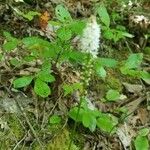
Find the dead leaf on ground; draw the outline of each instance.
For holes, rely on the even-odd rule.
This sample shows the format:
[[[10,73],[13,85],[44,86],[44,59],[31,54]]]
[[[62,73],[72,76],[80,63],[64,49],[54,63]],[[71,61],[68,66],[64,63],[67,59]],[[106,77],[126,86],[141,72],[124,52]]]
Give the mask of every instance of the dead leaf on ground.
[[[131,93],[138,94],[143,90],[143,89],[142,85],[138,84],[131,84],[124,82],[123,84],[127,91]]]

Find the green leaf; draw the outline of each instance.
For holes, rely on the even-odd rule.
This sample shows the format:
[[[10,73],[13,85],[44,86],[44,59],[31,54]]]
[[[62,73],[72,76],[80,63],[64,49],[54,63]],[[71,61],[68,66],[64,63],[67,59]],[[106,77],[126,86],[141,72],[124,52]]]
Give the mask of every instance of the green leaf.
[[[37,78],[35,81],[34,90],[36,94],[44,98],[49,96],[51,93],[51,91],[49,87],[46,83],[41,80]]]
[[[57,35],[62,41],[66,41],[71,39],[72,35],[71,30],[69,28],[63,27],[57,30]]]
[[[57,56],[57,52],[59,47],[58,46],[57,44],[53,43],[51,43],[38,37],[25,37],[27,38],[23,38],[22,41],[25,46],[26,47],[31,50],[32,50],[32,51],[36,57],[39,56],[43,57],[45,59]]]
[[[97,120],[97,125],[101,130],[105,132],[114,133],[116,129],[115,127],[118,123],[118,119],[112,115],[110,114],[101,114],[101,115]]]
[[[18,78],[13,81],[14,88],[21,88],[26,86],[30,84],[33,78],[32,76],[23,76],[25,77]]]
[[[54,115],[50,117],[49,122],[51,124],[59,124],[61,121],[61,117],[57,115]]]
[[[18,44],[18,40],[12,40],[14,41],[9,41],[4,44],[3,45],[3,49],[8,52],[15,49],[16,48]]]
[[[96,65],[102,66],[105,67],[116,67],[116,66],[118,62],[114,59],[108,58],[98,58],[96,61]]]
[[[49,42],[38,37],[33,36],[31,37],[26,37],[22,39],[23,44],[27,47],[33,47],[37,45],[43,45],[47,47],[51,45],[50,42]]]
[[[14,67],[19,67],[21,64],[20,60],[16,59],[17,58],[12,58],[10,61],[11,65],[16,66]]]
[[[140,130],[138,134],[141,136],[147,136],[149,134],[150,130],[148,128],[144,128]]]
[[[82,122],[84,126],[88,128],[93,132],[96,128],[96,121],[97,123],[95,116],[91,115],[93,114],[87,111],[84,111],[82,118]]]
[[[41,80],[45,82],[54,82],[55,80],[54,76],[49,73],[45,71],[42,71],[38,73],[37,77]]]
[[[118,91],[116,90],[111,90],[113,89],[109,90],[106,94],[106,97],[108,101],[115,101],[119,100],[120,95]]]
[[[69,94],[71,94],[76,90],[80,90],[80,92],[83,88],[81,84],[82,83],[74,83],[70,85],[69,84],[65,84],[63,85],[64,93],[65,96]]]
[[[99,15],[102,22],[108,27],[110,26],[110,18],[106,8],[103,3],[97,10],[98,15]]]
[[[26,14],[22,13],[22,16],[30,21],[33,20],[34,16],[37,16],[38,15],[39,17],[40,13],[34,11],[30,11]]]
[[[57,5],[55,9],[55,11],[57,19],[61,21],[62,22],[68,21],[72,21],[71,15],[70,14],[66,7],[62,5]]]
[[[135,36],[127,32],[122,32],[122,35],[129,38],[133,38]]]
[[[149,148],[149,142],[146,136],[142,136],[138,135],[135,140],[134,143],[136,150],[149,150],[150,146]]]
[[[99,67],[101,68],[97,68],[97,74],[104,79],[105,79],[106,75],[107,74],[105,69],[103,68],[105,67]]]
[[[64,96],[69,95],[67,94],[72,94],[73,92],[73,87],[70,85],[67,84],[63,85],[64,92]]]
[[[84,112],[83,108],[80,108],[79,115],[78,112],[79,108],[77,107],[73,107],[75,108],[71,108],[71,110],[69,112],[69,117],[73,119],[73,120],[78,122],[82,121],[82,117]]]
[[[83,88],[82,84],[80,83],[74,83],[72,84],[73,90],[80,90],[80,92]]]
[[[71,30],[73,34],[77,35],[81,35],[83,30],[84,29],[86,25],[85,21],[74,21],[70,23],[68,27],[69,29],[70,30]]]
[[[137,53],[135,54],[131,54],[128,58],[125,64],[125,67],[129,69],[138,68],[141,63],[143,58],[143,54],[141,53]]]
[[[112,40],[114,38],[114,34],[111,29],[107,28],[104,28],[104,30],[103,34],[104,38],[109,39],[107,40]]]
[[[50,73],[51,73],[51,62],[49,60],[45,60],[42,65],[42,71],[44,71]]]
[[[145,71],[141,71],[140,74],[140,78],[146,82],[146,83],[150,85],[150,73],[149,73]]]

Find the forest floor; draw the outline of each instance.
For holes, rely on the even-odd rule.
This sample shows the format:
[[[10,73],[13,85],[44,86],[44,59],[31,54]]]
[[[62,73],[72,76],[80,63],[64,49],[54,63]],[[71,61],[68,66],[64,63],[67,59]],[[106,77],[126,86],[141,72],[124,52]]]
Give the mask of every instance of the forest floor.
[[[33,85],[23,88],[19,90],[14,88],[12,82],[15,78],[25,74],[36,72],[38,69],[38,64],[24,65],[19,68],[15,66],[15,62],[13,58],[20,58],[20,53],[15,54],[15,52],[7,54],[4,52],[3,45],[6,41],[6,38],[3,33],[4,31],[9,32],[14,38],[21,39],[30,36],[38,36],[45,40],[49,40],[44,30],[49,20],[56,20],[55,11],[56,6],[63,3],[68,9],[72,17],[72,18],[81,20],[85,18],[89,18],[93,12],[93,8],[102,2],[98,0],[24,0],[24,2],[11,1],[7,0],[0,2],[0,150],[42,150],[67,150],[71,141],[72,143],[71,150],[139,150],[137,145],[145,145],[146,149],[142,150],[149,150],[148,143],[150,139],[150,76],[145,80],[135,77],[135,76],[123,75],[117,69],[107,68],[107,75],[105,80],[94,75],[91,78],[88,89],[87,87],[88,94],[96,108],[104,113],[109,113],[118,118],[117,131],[113,134],[97,129],[93,132],[86,128],[80,123],[77,123],[76,132],[73,131],[74,125],[74,121],[68,117],[68,112],[75,104],[74,95],[65,96],[60,88],[64,82],[70,84],[78,81],[80,71],[76,70],[71,66],[64,63],[58,71],[55,67],[53,70],[56,82],[52,83],[52,94],[46,98],[41,97],[36,95],[33,89]],[[103,36],[103,30],[100,44],[99,57],[102,58],[111,58],[117,60],[121,64],[122,60],[126,60],[131,53],[138,53],[142,54],[143,58],[139,68],[149,73],[150,69],[150,3],[142,1],[138,3],[126,4],[127,9],[119,7],[123,5],[123,1],[109,1],[105,0],[104,2],[112,20],[112,25],[115,29],[117,23],[125,27],[130,34],[134,35],[134,37],[122,39],[115,42],[104,37]],[[110,88],[118,91],[122,96],[122,100],[116,102],[112,101],[106,102],[106,93]],[[149,19],[147,22],[142,19],[140,23],[136,23],[132,20],[134,15],[142,15]],[[39,15],[25,17],[20,12],[26,14],[30,11],[41,13]],[[146,132],[137,139],[137,138],[141,129]],[[54,114],[56,115],[55,120],[50,119]],[[3,54],[5,54],[5,61],[2,60]],[[140,140],[142,136],[143,140],[143,144]]]

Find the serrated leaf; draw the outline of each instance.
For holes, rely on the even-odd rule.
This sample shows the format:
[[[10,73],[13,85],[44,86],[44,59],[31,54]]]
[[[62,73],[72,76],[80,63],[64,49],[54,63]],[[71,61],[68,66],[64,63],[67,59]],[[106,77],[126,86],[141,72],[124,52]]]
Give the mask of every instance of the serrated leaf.
[[[98,15],[99,15],[102,22],[108,27],[110,26],[110,18],[106,8],[103,3],[97,10]]]
[[[116,90],[111,90],[113,89],[109,90],[106,94],[106,97],[108,101],[115,101],[119,100],[120,96],[119,92]]]
[[[57,115],[54,115],[50,117],[49,122],[51,124],[59,124],[61,121],[61,117]]]
[[[36,79],[35,81],[34,90],[36,94],[44,98],[48,97],[51,93],[51,89],[50,88],[46,83],[39,79]]]
[[[70,21],[72,20],[71,16],[69,12],[65,6],[61,5],[57,5],[55,9],[55,11],[57,19],[61,21],[61,22]]]
[[[14,88],[21,88],[26,86],[30,84],[33,78],[32,76],[23,76],[25,77],[18,78],[13,81]]]

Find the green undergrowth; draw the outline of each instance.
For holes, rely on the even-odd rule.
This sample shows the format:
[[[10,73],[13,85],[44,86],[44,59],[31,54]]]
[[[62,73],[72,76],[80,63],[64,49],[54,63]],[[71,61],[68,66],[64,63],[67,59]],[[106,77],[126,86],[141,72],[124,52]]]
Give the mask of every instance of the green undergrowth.
[[[62,132],[60,132],[49,141],[47,141],[44,147],[46,147],[43,149],[48,150],[67,150],[70,143],[71,138],[70,137],[70,133],[67,128],[64,129],[60,131]],[[76,145],[73,143],[71,147],[71,150],[80,150],[80,148]],[[41,148],[36,144],[33,146],[33,150],[40,150]]]
[[[17,146],[17,148],[39,150],[41,149],[40,142],[44,145],[44,150],[67,150],[70,146],[70,150],[80,150],[82,146],[83,141],[80,131],[76,127],[80,126],[92,134],[94,132],[99,131],[110,136],[115,134],[120,124],[120,119],[122,114],[115,114],[113,104],[116,106],[119,102],[123,101],[122,97],[129,98],[123,86],[123,81],[131,83],[140,82],[144,85],[149,84],[150,74],[145,68],[148,66],[143,51],[135,51],[132,43],[135,36],[130,30],[128,26],[124,26],[122,18],[119,17],[120,13],[116,12],[110,12],[105,3],[101,3],[95,6],[94,13],[95,22],[101,29],[101,41],[100,49],[97,48],[99,54],[96,58],[92,53],[83,52],[74,42],[78,37],[82,38],[84,30],[93,17],[81,19],[74,19],[65,5],[57,5],[55,9],[55,17],[51,21],[47,22],[49,26],[55,29],[51,35],[40,36],[30,36],[18,38],[6,31],[2,32],[4,41],[0,53],[0,63],[4,66],[0,66],[3,72],[2,79],[8,78],[5,83],[2,80],[2,87],[9,87],[9,90],[15,95],[22,93],[26,96],[38,100],[30,105],[28,111],[25,110],[28,118],[13,114],[6,115],[0,122],[0,148],[9,150]],[[18,16],[27,21],[34,21],[34,16],[38,17],[41,13],[30,11],[26,13],[14,8],[13,9]],[[73,122],[74,131],[65,127],[62,128],[62,122],[65,121],[64,116]],[[148,132],[146,129],[146,134],[139,134],[135,142],[137,148],[139,141],[144,138],[147,144],[147,138]],[[97,101],[105,107],[104,110],[96,106]],[[150,52],[148,46],[143,48],[146,53]],[[104,54],[108,47],[109,54],[101,55],[102,50]],[[27,137],[18,145],[18,144],[27,133]],[[27,120],[31,121],[31,127]],[[121,112],[125,115],[126,112]],[[33,135],[33,128],[35,133]],[[66,126],[69,124],[67,121]]]

